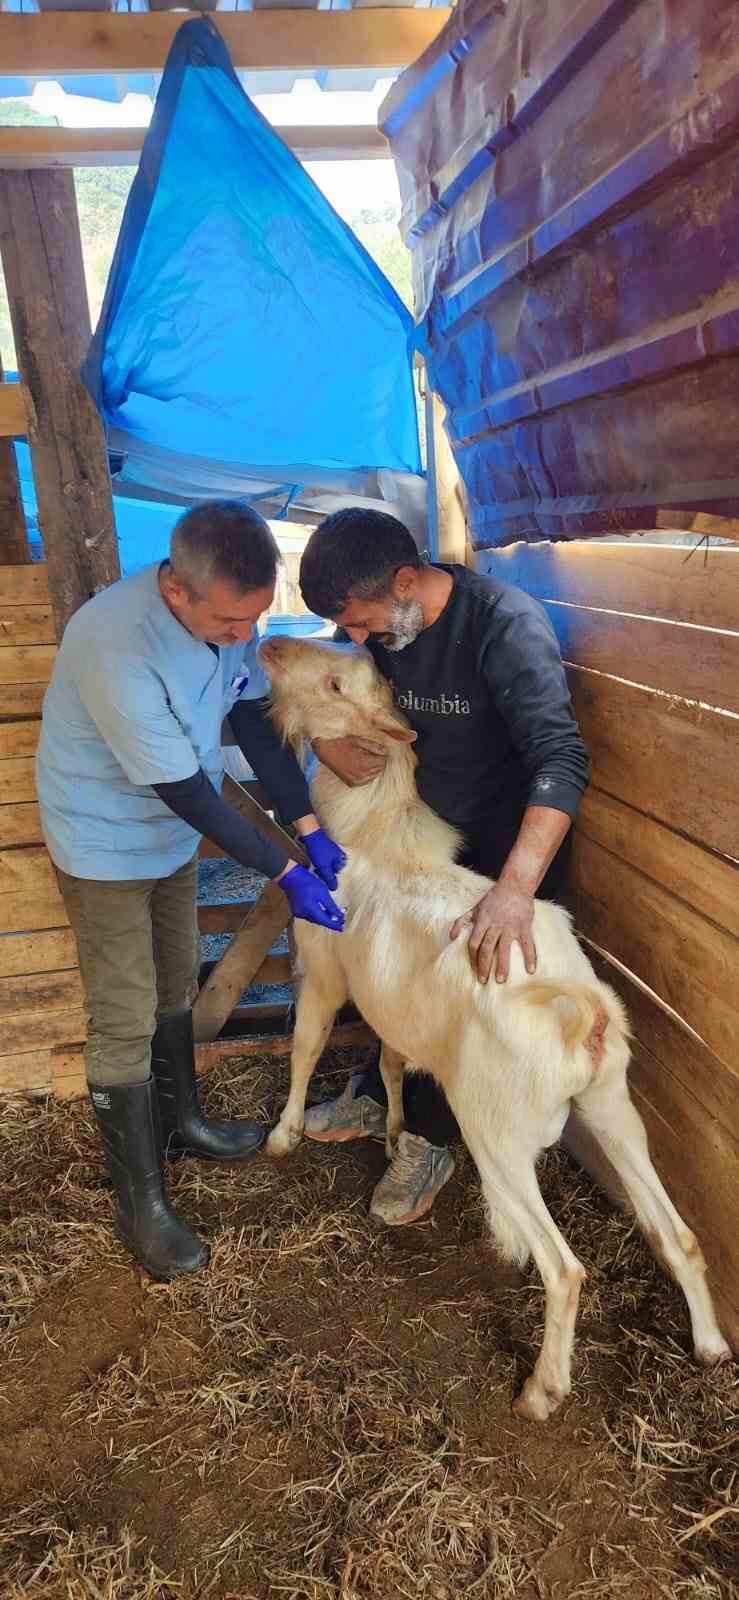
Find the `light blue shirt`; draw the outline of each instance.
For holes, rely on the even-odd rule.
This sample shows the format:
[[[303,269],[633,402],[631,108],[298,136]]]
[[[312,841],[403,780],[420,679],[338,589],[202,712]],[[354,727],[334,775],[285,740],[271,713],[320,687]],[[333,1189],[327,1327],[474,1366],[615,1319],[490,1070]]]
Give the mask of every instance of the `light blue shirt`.
[[[202,767],[218,790],[222,783],[221,723],[237,699],[267,695],[270,686],[256,658],[258,638],[215,651],[194,637],[177,621],[160,595],[157,563],[112,585],[80,608],[67,624],[44,702],[36,775],[42,829],[52,859],[65,873],[82,878],[112,880],[169,876],[193,856],[201,835],[172,813],[151,786],[190,778]]]

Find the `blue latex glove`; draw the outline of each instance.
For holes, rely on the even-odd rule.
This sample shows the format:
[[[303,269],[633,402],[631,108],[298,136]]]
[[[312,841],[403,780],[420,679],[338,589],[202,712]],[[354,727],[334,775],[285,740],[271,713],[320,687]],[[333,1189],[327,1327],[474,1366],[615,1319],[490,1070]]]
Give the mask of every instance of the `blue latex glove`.
[[[288,899],[293,916],[337,932],[342,931],[344,926],[344,913],[335,903],[322,881],[314,873],[299,865],[295,865],[278,883]]]
[[[337,843],[330,838],[321,827],[308,834],[302,835],[301,842],[306,848],[313,868],[329,889],[337,889],[337,875],[346,863],[346,854]]]

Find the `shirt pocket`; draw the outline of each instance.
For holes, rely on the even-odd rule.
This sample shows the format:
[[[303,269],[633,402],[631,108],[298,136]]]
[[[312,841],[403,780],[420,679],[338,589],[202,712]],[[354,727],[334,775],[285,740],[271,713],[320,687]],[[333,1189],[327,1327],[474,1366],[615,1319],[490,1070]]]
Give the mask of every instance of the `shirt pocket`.
[[[241,698],[249,696],[249,686],[252,679],[248,668],[244,666],[241,671],[234,676],[224,685],[222,714],[224,718]]]

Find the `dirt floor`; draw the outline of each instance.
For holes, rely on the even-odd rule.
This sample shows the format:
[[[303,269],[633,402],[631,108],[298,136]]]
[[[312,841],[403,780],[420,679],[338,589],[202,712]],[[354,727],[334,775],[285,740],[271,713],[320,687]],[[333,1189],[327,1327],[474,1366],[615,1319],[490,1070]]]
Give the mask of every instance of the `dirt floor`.
[[[0,1114],[0,1287],[4,1320],[0,1380],[0,1594],[4,1600],[257,1600],[284,1596],[302,1600],[497,1600],[516,1595],[521,1600],[735,1600],[739,1590],[739,1417],[735,1367],[704,1374],[690,1360],[685,1306],[634,1233],[561,1153],[547,1157],[541,1183],[554,1215],[587,1268],[571,1399],[544,1429],[515,1420],[510,1408],[541,1331],[543,1302],[536,1276],[498,1265],[487,1242],[474,1169],[463,1155],[429,1222],[410,1230],[378,1233],[366,1218],[367,1201],[385,1160],[380,1145],[309,1146],[280,1167],[261,1157],[241,1171],[181,1162],[172,1176],[176,1203],[213,1243],[212,1267],[192,1280],[158,1287],[134,1267],[111,1233],[111,1205],[88,1109],[23,1103]],[[286,1061],[232,1061],[207,1083],[208,1104],[272,1118],[286,1091]],[[313,1098],[341,1084],[352,1061],[346,1052],[327,1056]]]

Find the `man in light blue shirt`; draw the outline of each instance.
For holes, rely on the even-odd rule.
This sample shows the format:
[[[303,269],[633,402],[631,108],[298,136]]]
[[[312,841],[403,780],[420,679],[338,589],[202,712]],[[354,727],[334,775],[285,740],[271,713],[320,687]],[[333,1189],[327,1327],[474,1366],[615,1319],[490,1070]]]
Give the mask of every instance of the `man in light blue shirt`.
[[[204,834],[238,860],[280,883],[294,914],[339,932],[344,920],[330,893],[345,858],[311,813],[306,782],[292,752],[281,745],[268,717],[266,680],[256,658],[255,623],[272,602],[279,550],[264,519],[240,502],[217,501],[187,512],[174,529],[170,559],[118,582],[79,609],[66,628],[47,693],[36,770],[42,826],[77,942],[88,1013],[87,1075],[115,1192],[119,1232],[142,1264],[160,1279],[195,1270],[208,1260],[208,1249],[168,1205],[162,1181],[161,1154],[189,1153],[229,1161],[245,1159],[262,1143],[263,1131],[255,1123],[206,1120],[196,1090],[191,1007],[197,992],[199,949],[196,910],[198,844]],[[227,714],[240,747],[282,814],[301,836],[314,870],[297,866],[222,800],[221,724]]]

